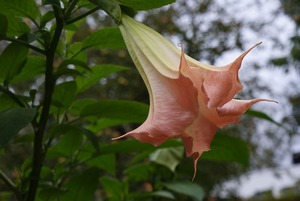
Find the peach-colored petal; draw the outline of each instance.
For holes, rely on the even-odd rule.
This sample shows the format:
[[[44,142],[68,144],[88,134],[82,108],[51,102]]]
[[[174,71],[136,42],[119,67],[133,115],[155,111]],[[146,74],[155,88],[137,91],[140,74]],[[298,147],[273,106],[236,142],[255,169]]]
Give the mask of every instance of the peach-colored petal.
[[[209,71],[206,69],[189,67],[182,48],[180,71],[187,77],[191,79],[198,92],[199,114],[192,124],[185,129],[185,135],[182,136],[185,144],[187,156],[192,156],[194,160],[194,178],[196,174],[197,162],[202,153],[209,150],[211,142],[218,128],[221,128],[229,124],[235,123],[239,122],[242,114],[254,104],[260,101],[264,101],[275,102],[267,99],[239,100],[232,99],[237,92],[241,90],[242,86],[238,78],[238,70],[244,57],[253,47],[244,53],[230,65],[227,71]]]
[[[235,61],[228,65],[223,68],[219,71],[214,71],[205,69],[200,67],[202,66],[190,67],[187,60],[185,66],[181,68],[181,72],[192,80],[195,86],[200,90],[206,95],[208,107],[214,107],[221,106],[233,98],[236,94],[242,90],[242,86],[238,77],[238,70],[240,69],[243,58],[247,55],[250,51],[261,43],[258,43],[252,47],[239,56]],[[189,66],[189,68],[185,67]]]
[[[277,102],[276,101],[267,99],[257,98],[258,99],[246,100],[239,100],[233,99],[221,107],[219,107],[217,108],[217,112],[221,117],[228,116],[234,116],[241,115],[245,112],[254,104],[261,101],[273,102]]]
[[[210,145],[213,138],[218,128],[218,127],[211,122],[206,118],[200,114],[199,115],[191,125],[185,129],[185,134],[181,136],[183,140],[186,150],[186,154],[188,157],[192,157],[194,161],[194,173],[193,180],[196,175],[197,169],[197,164],[198,160],[202,154],[203,152],[211,150],[210,149]]]
[[[228,99],[232,99],[234,95],[242,89],[242,85],[234,80],[232,79],[236,77],[236,75],[235,74],[229,71],[225,71],[221,72],[209,72],[205,78],[203,84],[202,90],[206,95],[208,99],[208,103],[207,103],[209,108],[214,107],[221,105],[223,105]]]
[[[150,143],[157,146],[169,138],[176,137],[182,134],[184,128],[191,124],[198,114],[197,92],[190,80],[182,76],[177,79],[172,79],[161,76],[155,69],[152,69],[151,75],[149,79],[153,98],[150,103],[150,110],[146,121],[138,128],[120,137],[130,136],[135,138],[142,142]]]

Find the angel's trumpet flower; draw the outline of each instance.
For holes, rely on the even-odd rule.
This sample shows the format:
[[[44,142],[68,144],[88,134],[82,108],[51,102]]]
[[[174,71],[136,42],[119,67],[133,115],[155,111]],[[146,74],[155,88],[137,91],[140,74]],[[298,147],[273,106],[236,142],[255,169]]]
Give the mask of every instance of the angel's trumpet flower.
[[[203,64],[184,54],[183,48],[179,49],[157,32],[127,16],[123,14],[121,23],[119,26],[129,52],[147,87],[150,98],[150,108],[148,116],[146,120],[140,127],[121,136],[115,139],[122,138],[128,136],[136,138],[137,140],[155,145],[159,145],[170,138],[181,138],[184,142],[187,156],[192,156],[194,160],[194,178],[196,173],[196,168],[197,162],[202,153],[209,150],[211,142],[218,128],[222,128],[226,125],[239,122],[242,114],[254,104],[260,101],[266,101],[275,102],[272,100],[264,99],[242,100],[233,99],[236,94],[242,90],[242,85],[239,80],[238,74],[242,61],[246,54],[260,43],[257,44],[242,54],[235,60],[231,63],[225,66],[219,67]]]

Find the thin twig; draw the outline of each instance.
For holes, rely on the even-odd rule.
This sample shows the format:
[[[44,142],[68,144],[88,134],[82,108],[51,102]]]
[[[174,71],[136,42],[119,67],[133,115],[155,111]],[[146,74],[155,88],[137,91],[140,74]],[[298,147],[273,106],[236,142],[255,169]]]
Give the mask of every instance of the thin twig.
[[[9,96],[12,100],[20,106],[23,107],[27,107],[26,105],[19,100],[17,96],[8,89],[7,89],[4,87],[0,85],[0,91],[5,94]]]
[[[39,121],[35,130],[34,147],[33,153],[32,170],[30,177],[30,181],[29,188],[26,201],[34,201],[38,187],[40,177],[41,169],[42,168],[46,152],[43,148],[43,140],[46,127],[48,121],[49,115],[55,83],[55,79],[53,73],[53,65],[55,57],[55,54],[57,47],[63,28],[63,18],[61,15],[60,8],[53,5],[53,10],[55,15],[56,23],[55,31],[52,39],[50,45],[49,49],[46,50],[46,63],[45,80],[44,99],[42,112],[40,117],[40,121]]]
[[[65,23],[66,25],[71,24],[78,21],[87,16],[91,14],[99,9],[99,7],[96,7],[92,9],[83,14],[68,20],[67,19]]]
[[[73,10],[79,0],[71,0],[66,9],[65,14],[66,18],[69,18],[70,17]]]
[[[18,196],[19,194],[20,196],[20,192],[12,180],[0,169],[0,177],[7,186]]]
[[[45,55],[46,52],[44,52],[46,51],[35,46],[31,45],[28,43],[24,41],[8,37],[4,37],[3,40],[4,40],[17,43],[24,46],[29,48],[37,52]]]

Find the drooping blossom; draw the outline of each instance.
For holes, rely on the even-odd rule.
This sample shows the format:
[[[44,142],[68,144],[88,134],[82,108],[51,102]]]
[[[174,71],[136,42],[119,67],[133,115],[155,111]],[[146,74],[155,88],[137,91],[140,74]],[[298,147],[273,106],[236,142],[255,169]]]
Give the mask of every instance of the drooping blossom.
[[[119,26],[129,52],[147,87],[150,99],[150,107],[148,116],[145,122],[140,126],[134,130],[114,139],[118,139],[129,136],[143,142],[155,145],[159,145],[170,138],[181,138],[184,143],[186,151],[186,155],[193,158],[194,162],[194,176],[195,178],[197,162],[202,153],[209,150],[211,142],[218,128],[221,128],[229,124],[238,123],[242,114],[254,104],[260,101],[275,102],[267,99],[239,100],[233,98],[242,89],[242,85],[239,80],[238,73],[243,59],[247,53],[259,44],[258,44],[246,51],[231,63],[225,66],[219,67],[203,64],[184,54],[183,47],[181,50],[157,32],[143,24],[123,14],[121,23]]]

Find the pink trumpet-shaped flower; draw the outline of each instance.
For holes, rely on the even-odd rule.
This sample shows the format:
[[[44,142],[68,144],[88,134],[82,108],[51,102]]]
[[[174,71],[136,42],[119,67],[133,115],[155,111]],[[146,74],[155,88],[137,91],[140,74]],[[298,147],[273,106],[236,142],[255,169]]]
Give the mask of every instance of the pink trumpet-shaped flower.
[[[217,67],[201,63],[184,54],[183,47],[181,51],[161,35],[150,28],[123,14],[122,22],[119,26],[129,52],[147,87],[150,97],[150,108],[148,116],[145,122],[138,128],[114,139],[118,139],[128,136],[133,137],[142,142],[159,145],[170,138],[182,138],[184,142],[187,156],[193,157],[194,161],[194,178],[196,173],[196,168],[197,162],[202,153],[209,150],[211,142],[218,128],[222,128],[226,125],[239,122],[242,114],[254,104],[260,101],[267,101],[274,102],[276,101],[265,99],[241,100],[233,99],[236,94],[243,89],[238,77],[238,73],[243,59],[247,53],[259,44],[257,44],[238,57],[235,61],[228,65],[221,67]]]

